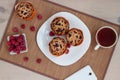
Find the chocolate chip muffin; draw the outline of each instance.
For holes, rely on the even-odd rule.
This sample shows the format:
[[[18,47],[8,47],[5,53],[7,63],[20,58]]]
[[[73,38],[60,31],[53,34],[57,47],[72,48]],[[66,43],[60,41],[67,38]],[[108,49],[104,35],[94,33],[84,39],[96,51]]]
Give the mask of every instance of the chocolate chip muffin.
[[[32,19],[35,15],[36,13],[36,11],[33,6],[30,2],[20,2],[16,4],[15,9],[17,14],[21,19],[28,20]]]
[[[83,33],[80,29],[74,28],[73,28],[69,30],[66,36],[66,38],[67,42],[73,46],[77,46],[81,44],[82,43],[84,38]]]
[[[69,28],[69,23],[65,18],[61,17],[58,17],[54,19],[51,23],[51,28],[53,32],[57,35],[64,35],[68,32]]]
[[[56,37],[52,39],[49,43],[49,49],[52,55],[59,56],[63,55],[65,52],[67,48],[67,44],[65,40],[63,38],[59,37]]]

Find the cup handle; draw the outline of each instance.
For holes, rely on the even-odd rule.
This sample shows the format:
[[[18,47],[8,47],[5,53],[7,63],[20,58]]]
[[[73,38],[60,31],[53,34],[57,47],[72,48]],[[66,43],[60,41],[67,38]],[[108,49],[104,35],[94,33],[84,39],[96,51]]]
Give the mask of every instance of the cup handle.
[[[100,46],[100,45],[97,44],[94,49],[94,50],[98,50]]]

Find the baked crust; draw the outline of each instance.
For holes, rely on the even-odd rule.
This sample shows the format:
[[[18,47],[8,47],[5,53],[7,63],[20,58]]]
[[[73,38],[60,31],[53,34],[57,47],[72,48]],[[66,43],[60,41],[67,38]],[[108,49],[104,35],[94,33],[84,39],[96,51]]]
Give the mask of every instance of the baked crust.
[[[65,40],[63,38],[59,37],[56,37],[52,39],[49,43],[49,49],[52,55],[59,56],[63,55],[65,52],[67,48],[67,44]]]
[[[84,38],[82,30],[75,28],[71,28],[73,29],[70,29],[66,36],[66,38],[67,42],[73,46],[77,46],[81,44],[82,43]]]
[[[35,15],[36,13],[36,11],[33,6],[30,2],[22,2],[18,3],[15,7],[15,9],[17,14],[21,19],[28,20],[32,19]]]
[[[69,30],[69,24],[68,20],[64,19],[66,18],[60,17],[56,17],[51,23],[51,28],[53,32],[57,35],[65,35]]]

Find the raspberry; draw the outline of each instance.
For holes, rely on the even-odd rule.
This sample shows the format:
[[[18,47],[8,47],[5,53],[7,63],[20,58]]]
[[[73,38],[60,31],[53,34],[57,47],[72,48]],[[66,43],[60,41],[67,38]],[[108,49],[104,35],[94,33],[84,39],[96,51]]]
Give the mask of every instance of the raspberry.
[[[18,36],[10,36],[10,39],[7,43],[8,48],[9,52],[13,51],[14,52],[17,54],[20,54],[20,51],[22,51],[26,50],[25,39],[24,41],[24,36],[22,34]]]
[[[16,50],[16,52],[19,56],[20,53],[20,50]]]
[[[17,52],[17,49],[14,47],[12,51],[15,52]]]
[[[14,45],[15,45],[16,41],[15,40],[11,40],[11,44]]]
[[[19,50],[20,50],[20,46],[16,46],[16,49]]]
[[[30,29],[31,31],[35,31],[35,27],[33,26],[31,26]]]
[[[52,31],[50,31],[49,35],[51,36],[55,36],[54,32]]]
[[[20,42],[20,45],[21,47],[25,45],[25,41],[21,41],[23,42]]]
[[[13,30],[13,32],[18,32],[18,28],[16,27],[14,27]]]
[[[10,52],[13,50],[12,47],[9,47],[8,50]]]
[[[67,49],[65,53],[68,54],[69,53],[69,49]]]
[[[20,37],[18,37],[17,40],[18,42],[22,42],[24,40]]]
[[[71,44],[68,43],[67,46],[69,49],[71,46]]]
[[[15,46],[19,46],[19,42],[15,42],[14,46],[15,44]]]
[[[9,40],[7,43],[7,46],[11,46],[11,42]]]
[[[25,29],[26,25],[25,27],[25,24],[22,24],[20,27],[23,29]]]
[[[9,48],[11,48],[12,50],[16,47],[14,45],[10,45]]]
[[[41,63],[41,59],[39,58],[35,61],[40,64]]]
[[[42,15],[40,14],[39,13],[37,17],[40,21],[42,19]]]
[[[10,36],[10,40],[13,40],[14,38],[14,36]]]
[[[21,34],[19,37],[19,38],[24,39],[24,36]]]
[[[28,57],[24,57],[23,59],[26,63],[29,59]]]
[[[26,50],[26,46],[25,45],[21,47],[20,46],[20,50],[22,50],[22,51]]]

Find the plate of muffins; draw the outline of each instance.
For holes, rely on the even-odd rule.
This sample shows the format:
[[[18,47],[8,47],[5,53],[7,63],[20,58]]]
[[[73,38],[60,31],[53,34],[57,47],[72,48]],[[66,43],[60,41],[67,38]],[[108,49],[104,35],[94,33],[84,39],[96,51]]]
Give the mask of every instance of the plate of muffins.
[[[61,66],[68,66],[73,64],[79,60],[86,52],[89,48],[91,41],[91,36],[90,32],[88,28],[83,22],[83,21],[78,18],[78,17],[71,13],[67,12],[59,12],[53,15],[44,22],[40,28],[37,33],[37,42],[38,46],[45,56],[54,63]]]

